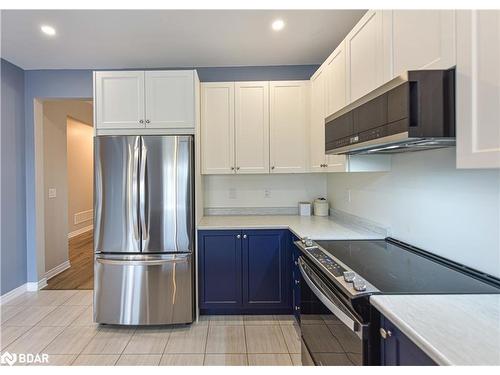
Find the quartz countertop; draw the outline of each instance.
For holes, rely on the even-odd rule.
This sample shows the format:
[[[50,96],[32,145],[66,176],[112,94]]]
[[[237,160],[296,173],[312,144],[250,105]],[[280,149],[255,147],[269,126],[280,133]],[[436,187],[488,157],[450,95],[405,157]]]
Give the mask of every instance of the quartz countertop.
[[[370,297],[370,302],[374,306],[432,359],[440,365],[500,365],[500,295],[376,295]]]
[[[216,215],[212,216],[203,216],[196,228],[200,230],[247,229],[288,229],[294,233],[298,238],[308,237],[314,240],[333,240],[356,239],[382,239],[386,236],[379,232],[371,231],[367,229],[330,217],[287,215]]]

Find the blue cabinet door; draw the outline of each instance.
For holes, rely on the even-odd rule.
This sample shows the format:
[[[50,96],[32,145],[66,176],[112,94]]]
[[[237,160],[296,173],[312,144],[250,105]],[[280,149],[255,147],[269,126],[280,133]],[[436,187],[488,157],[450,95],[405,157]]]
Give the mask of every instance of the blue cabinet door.
[[[290,289],[292,259],[289,232],[285,230],[243,230],[243,250],[243,304],[246,310],[272,310],[277,313],[281,309],[283,313],[291,311],[291,287]]]
[[[381,336],[381,364],[387,366],[429,366],[437,364],[415,344],[407,337],[390,321],[386,318],[382,316],[381,319],[381,329],[385,331],[385,338]]]
[[[241,231],[223,230],[198,231],[198,244],[199,294],[200,308],[206,312],[210,312],[211,309],[230,310],[241,308],[242,304],[242,240]]]

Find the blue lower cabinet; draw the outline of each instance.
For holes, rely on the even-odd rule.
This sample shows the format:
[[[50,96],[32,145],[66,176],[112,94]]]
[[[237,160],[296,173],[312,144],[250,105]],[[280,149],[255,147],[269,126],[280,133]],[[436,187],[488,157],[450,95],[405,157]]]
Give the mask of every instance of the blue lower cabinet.
[[[217,231],[200,231],[198,239],[198,254],[199,284],[200,309],[235,309],[242,307],[242,272],[241,265],[242,259],[241,236],[241,231]]]
[[[291,249],[289,232],[285,230],[205,230],[198,232],[198,252],[199,260],[198,264],[200,309],[202,314],[252,314],[291,313]]]
[[[262,310],[277,309],[290,310],[290,283],[291,261],[288,231],[280,230],[247,230],[243,232],[243,250],[242,254],[243,262],[243,304],[245,309],[250,310]]]
[[[385,366],[430,366],[437,364],[414,343],[407,337],[390,321],[386,318],[382,316],[381,319],[380,339],[381,351],[381,364]]]

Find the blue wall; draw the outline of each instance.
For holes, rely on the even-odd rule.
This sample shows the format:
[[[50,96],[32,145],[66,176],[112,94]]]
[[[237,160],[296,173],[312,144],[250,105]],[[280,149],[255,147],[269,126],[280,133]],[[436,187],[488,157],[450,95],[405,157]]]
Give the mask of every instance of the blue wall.
[[[0,258],[1,266],[1,295],[25,283],[26,279],[26,221],[25,211],[26,207],[25,190],[25,135],[24,96],[25,74],[23,70],[1,58],[1,254]]]
[[[34,117],[33,108],[34,99],[61,99],[92,98],[92,70],[34,70],[25,72],[25,110],[26,190],[26,219],[27,275],[28,281],[38,281],[36,258],[35,213],[35,181],[34,158]],[[196,68],[202,82],[216,81],[280,80],[298,80],[309,79],[319,65],[291,66],[284,66],[242,67]]]
[[[35,170],[34,166],[35,162],[34,145],[34,99],[69,99],[92,98],[93,85],[92,76],[92,71],[88,70],[34,70],[25,72],[25,128],[26,134],[25,139],[26,151],[26,222],[27,244],[27,275],[28,281],[33,282],[38,281],[36,257],[35,186]]]

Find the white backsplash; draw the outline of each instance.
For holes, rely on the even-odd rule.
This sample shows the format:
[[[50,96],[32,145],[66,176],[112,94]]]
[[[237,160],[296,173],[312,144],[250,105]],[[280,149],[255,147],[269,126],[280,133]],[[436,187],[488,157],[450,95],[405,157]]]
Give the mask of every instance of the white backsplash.
[[[332,207],[371,220],[389,228],[393,237],[490,274],[500,277],[500,170],[456,170],[455,165],[455,148],[437,150],[395,155],[392,158],[392,171],[385,173],[333,173],[328,176],[328,196]]]
[[[327,176],[324,174],[275,174],[271,175],[216,175],[204,176],[204,208],[252,207],[298,207],[298,201],[311,201],[316,198],[321,197],[326,197],[327,191]]]

